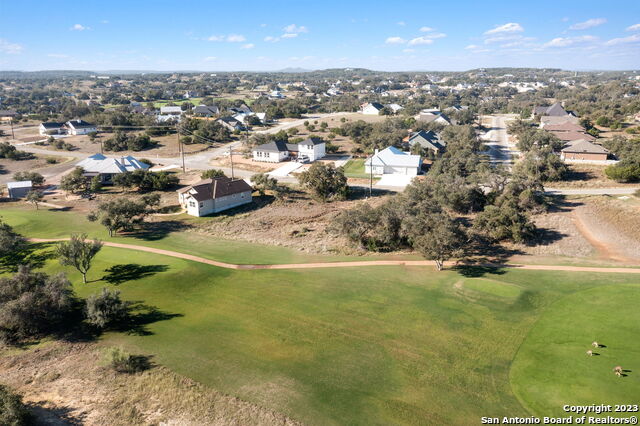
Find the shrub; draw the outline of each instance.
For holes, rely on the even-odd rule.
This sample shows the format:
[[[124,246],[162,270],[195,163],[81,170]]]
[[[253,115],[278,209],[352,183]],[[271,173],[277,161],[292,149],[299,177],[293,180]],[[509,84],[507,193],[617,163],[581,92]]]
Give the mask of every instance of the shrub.
[[[58,160],[56,158],[52,157],[47,157],[46,160],[47,164],[57,164],[58,162]]]
[[[112,291],[104,287],[100,293],[92,294],[86,299],[85,306],[85,314],[88,322],[92,325],[100,329],[104,329],[110,325],[116,324],[126,318],[128,313],[128,304],[120,299],[120,292],[116,290]]]
[[[210,170],[203,171],[201,174],[201,179],[206,179],[213,178],[222,177],[226,176],[224,172],[222,170],[216,169],[208,169]]]
[[[23,172],[18,172],[13,175],[13,178],[17,181],[31,181],[33,185],[42,185],[45,181],[44,177],[40,174],[36,172],[22,171]]]
[[[147,357],[138,356],[134,356],[125,351],[121,348],[117,347],[112,347],[105,350],[104,360],[107,365],[118,372],[131,374],[143,371],[150,367]]]
[[[10,391],[7,387],[0,385],[0,424],[4,425],[19,426],[32,424],[32,416],[22,401],[22,397]]]

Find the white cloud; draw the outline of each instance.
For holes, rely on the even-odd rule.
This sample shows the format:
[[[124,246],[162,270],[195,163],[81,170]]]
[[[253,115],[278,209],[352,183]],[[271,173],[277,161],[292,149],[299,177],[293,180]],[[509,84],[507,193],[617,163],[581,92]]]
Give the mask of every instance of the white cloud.
[[[246,38],[242,35],[232,34],[228,34],[230,35],[213,35],[205,39],[208,41],[217,42],[221,42],[225,41],[230,42],[242,42],[246,41]]]
[[[593,42],[598,40],[598,38],[590,35],[584,35],[586,36],[572,37],[561,37],[555,38],[548,42],[544,44],[544,47],[566,47],[578,44],[589,42]]]
[[[614,45],[640,42],[640,34],[635,34],[630,36],[621,38],[615,38],[608,41],[604,44],[609,46]]]
[[[473,44],[466,46],[465,49],[470,50],[476,49],[480,48],[480,46]]]
[[[304,26],[298,26],[295,24],[291,24],[283,28],[284,33],[307,33],[308,29]]]
[[[426,26],[424,26],[419,29],[420,32],[429,32],[434,31],[434,28],[433,28]]]
[[[411,46],[417,45],[421,45],[432,44],[433,42],[433,40],[429,38],[423,37],[418,37],[413,39],[412,39],[407,43]]]
[[[23,46],[19,44],[15,43],[12,43],[5,39],[0,38],[0,51],[1,53],[12,54],[19,54],[23,51]]]
[[[604,18],[594,18],[583,22],[574,24],[569,27],[570,30],[582,30],[592,28],[603,24],[607,22],[608,21]]]
[[[246,41],[246,39],[243,35],[231,34],[227,36],[226,41],[231,42],[242,42]]]
[[[392,37],[388,37],[385,42],[387,44],[402,44],[406,43],[406,40],[400,37],[396,36]]]
[[[402,21],[400,21],[396,23],[398,24],[396,25],[402,26],[406,26],[406,22]]]
[[[487,35],[505,33],[523,32],[524,28],[518,23],[508,23],[501,25],[494,28],[485,32],[484,34]]]
[[[425,37],[431,39],[437,39],[446,37],[447,35],[443,33],[431,33],[424,36]]]
[[[404,51],[402,52],[407,53],[411,53],[415,52],[415,49],[407,48],[402,50]]]
[[[82,24],[74,24],[70,29],[70,30],[77,31],[81,31],[90,30],[90,27],[81,25]]]
[[[51,54],[47,54],[48,57],[55,58],[67,58],[70,56],[66,54],[49,53]]]
[[[634,25],[632,25],[626,28],[626,31],[640,31],[640,23]]]
[[[265,42],[276,42],[280,40],[280,38],[279,37],[267,36],[264,39]]]
[[[252,43],[248,43],[243,45],[240,47],[243,49],[251,49],[255,47],[256,46]]]
[[[101,20],[100,23],[103,24],[108,24],[111,22],[108,20]]]
[[[217,57],[213,56],[209,56],[202,59],[204,60],[202,61],[209,62],[217,60]]]
[[[285,39],[290,38],[295,38],[299,35],[296,33],[286,33],[282,35],[281,38]]]
[[[264,23],[259,25],[261,26],[259,27],[264,28],[268,26],[266,25],[268,24]]]

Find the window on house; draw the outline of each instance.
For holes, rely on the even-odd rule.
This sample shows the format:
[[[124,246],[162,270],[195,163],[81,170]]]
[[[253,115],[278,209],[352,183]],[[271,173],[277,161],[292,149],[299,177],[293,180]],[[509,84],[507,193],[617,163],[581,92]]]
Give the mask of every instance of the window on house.
[[[204,208],[202,207],[204,206],[202,202],[200,202],[199,205],[200,208]]]
[[[189,201],[189,206],[192,207],[196,207],[196,205],[194,201]]]

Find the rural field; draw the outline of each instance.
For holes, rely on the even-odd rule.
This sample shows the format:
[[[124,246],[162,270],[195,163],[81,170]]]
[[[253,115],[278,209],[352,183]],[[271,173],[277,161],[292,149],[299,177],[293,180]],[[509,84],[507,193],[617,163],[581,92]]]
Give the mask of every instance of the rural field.
[[[118,289],[125,300],[135,301],[147,320],[131,332],[110,332],[100,337],[98,346],[122,346],[132,352],[152,356],[155,363],[213,389],[308,424],[477,424],[482,416],[507,416],[560,413],[562,403],[630,403],[640,392],[640,343],[634,338],[640,331],[637,304],[640,276],[628,274],[509,270],[470,268],[437,272],[433,268],[390,266],[276,270],[228,270],[186,260],[120,248],[104,247],[95,259],[86,286],[74,270],[60,266],[54,258],[43,261],[44,271],[68,273],[80,298],[106,287]],[[0,208],[2,219],[27,237],[58,238],[69,236],[71,229],[107,240],[168,249],[228,262],[247,263],[317,262],[352,258],[300,254],[289,249],[215,239],[192,240],[193,234],[178,231],[148,236],[107,238],[103,229],[72,212],[27,209],[15,206]],[[585,354],[594,339],[604,345],[593,358]],[[611,371],[616,364],[625,367],[627,377],[616,377]],[[41,244],[37,250],[41,254],[53,251],[53,244]]]

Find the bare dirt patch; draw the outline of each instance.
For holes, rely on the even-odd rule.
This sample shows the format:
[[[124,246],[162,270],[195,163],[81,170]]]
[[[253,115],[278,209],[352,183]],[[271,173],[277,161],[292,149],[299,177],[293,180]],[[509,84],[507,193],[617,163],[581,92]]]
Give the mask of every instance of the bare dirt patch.
[[[0,381],[10,386],[24,396],[24,400],[34,408],[34,412],[43,424],[127,425],[136,424],[211,425],[294,425],[298,423],[284,416],[264,408],[215,391],[189,379],[178,375],[163,367],[157,366],[138,374],[120,374],[104,366],[101,361],[103,348],[98,344],[51,342],[26,350],[6,350],[0,353]]]
[[[607,166],[603,165],[575,164],[567,164],[568,172],[564,180],[549,184],[555,188],[604,188],[617,187],[634,186],[631,184],[619,183],[610,179],[605,175],[604,170]]]

